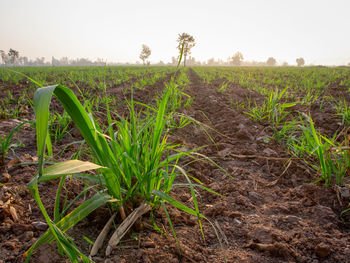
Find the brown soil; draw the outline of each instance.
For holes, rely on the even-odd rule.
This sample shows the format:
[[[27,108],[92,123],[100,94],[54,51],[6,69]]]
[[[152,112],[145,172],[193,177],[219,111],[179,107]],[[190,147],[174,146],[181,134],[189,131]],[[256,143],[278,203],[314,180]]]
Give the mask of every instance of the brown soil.
[[[94,259],[97,262],[224,262],[326,262],[350,262],[350,228],[340,221],[338,216],[350,200],[338,198],[335,189],[309,183],[316,179],[316,174],[310,170],[301,162],[295,159],[286,167],[287,156],[285,148],[272,139],[266,125],[252,122],[246,115],[231,105],[245,101],[247,96],[259,99],[258,94],[236,85],[223,94],[217,92],[217,87],[205,84],[191,68],[188,73],[191,83],[185,91],[195,99],[190,107],[183,109],[184,113],[213,128],[207,130],[214,140],[215,145],[198,125],[191,125],[172,134],[171,140],[182,144],[189,149],[207,145],[201,152],[214,160],[229,173],[229,176],[214,166],[204,162],[196,162],[189,165],[186,169],[205,185],[223,196],[221,197],[199,189],[197,197],[200,203],[200,210],[217,229],[221,245],[211,225],[207,222],[203,222],[205,241],[202,236],[196,219],[169,206],[169,212],[172,219],[181,249],[179,253],[164,212],[160,209],[154,212],[156,222],[159,228],[165,230],[169,234],[163,235],[154,230],[149,216],[145,215],[109,258],[104,256],[104,247]],[[11,177],[0,190],[0,198],[4,203],[9,200],[10,205],[16,209],[19,218],[16,223],[8,208],[0,208],[0,262],[22,262],[22,254],[47,229],[42,216],[25,185],[32,177],[35,172],[35,167],[13,166],[7,171]],[[93,241],[108,219],[110,214],[107,208],[101,208],[77,225],[69,232],[83,252],[88,253],[90,245],[82,238],[83,234]],[[31,262],[65,262],[65,259],[59,256],[54,244],[42,246],[33,257]],[[34,130],[28,126],[21,135],[28,141],[26,147],[18,152],[23,161],[35,161],[35,147]],[[53,193],[57,186],[57,182],[49,182],[40,186],[41,196],[51,215],[54,200]],[[192,206],[192,198],[187,188],[175,188],[172,196],[189,206]],[[66,186],[71,199],[84,187],[78,182],[73,180]],[[148,87],[144,93],[150,98],[161,89],[162,83],[158,82],[154,87]],[[142,101],[142,90],[134,97]],[[319,126],[327,125],[327,122],[319,122]],[[119,217],[116,223],[121,222]],[[0,126],[5,127],[1,121]]]

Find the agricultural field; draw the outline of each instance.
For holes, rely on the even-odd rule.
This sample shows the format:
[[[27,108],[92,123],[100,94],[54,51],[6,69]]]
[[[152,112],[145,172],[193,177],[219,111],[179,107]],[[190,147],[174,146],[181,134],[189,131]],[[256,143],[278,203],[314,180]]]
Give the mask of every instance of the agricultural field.
[[[98,67],[17,67],[0,69],[0,262],[141,262],[350,262],[350,257],[350,141],[350,67],[135,67],[102,66]]]

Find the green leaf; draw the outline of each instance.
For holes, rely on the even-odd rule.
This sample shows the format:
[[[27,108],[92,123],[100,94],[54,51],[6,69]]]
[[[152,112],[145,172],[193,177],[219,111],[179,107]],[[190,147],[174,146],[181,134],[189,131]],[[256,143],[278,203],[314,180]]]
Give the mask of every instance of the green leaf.
[[[83,236],[83,239],[89,243],[90,245],[94,245],[94,242],[86,236]]]
[[[51,101],[52,95],[54,91],[57,86],[48,86],[50,87],[40,88],[35,92],[34,99],[34,110],[36,118],[36,124],[37,146],[38,157],[39,171],[39,177],[41,177],[44,164],[44,158],[45,148],[47,140],[48,132],[49,107]]]
[[[178,201],[166,194],[158,190],[153,190],[152,193],[157,196],[166,201],[175,207],[189,214],[196,216],[198,216],[197,212]],[[205,218],[205,216],[201,214],[199,214],[200,217]]]

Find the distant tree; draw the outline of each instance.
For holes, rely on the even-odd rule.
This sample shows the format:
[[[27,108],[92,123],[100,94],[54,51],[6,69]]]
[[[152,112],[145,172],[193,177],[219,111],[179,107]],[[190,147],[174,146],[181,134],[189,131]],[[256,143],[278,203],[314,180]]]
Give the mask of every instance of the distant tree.
[[[59,60],[59,64],[62,66],[64,66],[69,65],[69,61],[68,57],[63,57]]]
[[[305,60],[301,57],[299,58],[297,58],[296,61],[298,67],[303,66],[304,66],[305,62]]]
[[[241,65],[241,64],[243,60],[243,56],[241,52],[236,52],[230,59],[230,61],[229,61],[231,65],[233,65],[237,66]]]
[[[18,58],[18,63],[21,65],[27,65],[29,61],[29,60],[25,55],[24,57],[22,56]]]
[[[42,58],[36,58],[35,62],[34,60],[34,65],[37,66],[44,66],[45,64],[45,57],[40,57]]]
[[[211,65],[215,65],[215,59],[214,58],[210,58],[209,60],[208,58],[207,64],[213,66]]]
[[[17,60],[19,56],[19,52],[13,49],[10,49],[8,53],[8,55],[10,59],[10,64],[15,64],[15,63]]]
[[[140,52],[139,58],[143,61],[143,65],[147,65],[145,64],[147,63],[148,66],[151,63],[148,61],[146,62],[146,58],[147,60],[151,54],[151,50],[148,46],[143,44],[142,47],[141,54]]]
[[[193,66],[198,64],[198,63],[194,57],[190,56],[189,57],[187,60],[187,65]]]
[[[80,66],[88,66],[93,65],[93,62],[86,58],[78,58],[76,59],[70,60],[70,61],[69,65]]]
[[[172,60],[171,64],[173,65],[177,65],[178,61],[175,57],[172,57],[171,60]]]
[[[59,60],[52,56],[51,65],[54,66],[59,66],[60,65],[60,61]]]
[[[224,65],[225,63],[222,59],[218,59],[218,65]]]
[[[270,66],[275,66],[276,64],[276,59],[272,57],[269,57],[266,62],[267,65]]]
[[[93,63],[94,65],[103,66],[107,66],[107,60],[101,59],[103,58],[96,58],[98,59],[94,62],[90,62]]]
[[[283,67],[288,66],[288,64],[285,60],[282,64],[282,66],[285,66]]]
[[[350,62],[346,65],[350,66]]]
[[[179,54],[181,54],[182,46],[183,48],[184,64],[184,68],[186,65],[186,57],[191,54],[191,49],[196,45],[194,37],[186,33],[183,33],[178,35],[178,40],[177,38]]]
[[[1,57],[3,62],[5,65],[12,64],[12,65],[16,63],[19,57],[19,52],[13,49],[10,49],[7,54],[2,50],[0,50]]]
[[[9,63],[9,58],[7,54],[2,50],[0,50],[0,54],[1,54],[2,61],[5,65]]]

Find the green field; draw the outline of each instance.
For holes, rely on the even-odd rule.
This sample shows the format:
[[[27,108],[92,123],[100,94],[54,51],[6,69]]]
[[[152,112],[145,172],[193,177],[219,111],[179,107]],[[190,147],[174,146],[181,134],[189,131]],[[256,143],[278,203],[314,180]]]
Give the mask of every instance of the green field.
[[[186,249],[192,241],[206,251],[197,261],[208,262],[210,253],[219,261],[225,261],[236,249],[227,239],[223,226],[235,224],[232,220],[245,221],[254,213],[265,219],[260,224],[269,224],[271,217],[263,212],[248,212],[242,208],[252,209],[248,205],[238,208],[243,201],[238,201],[236,194],[260,201],[251,205],[258,211],[264,206],[273,206],[278,196],[290,206],[291,199],[302,206],[293,214],[306,222],[299,234],[314,227],[307,222],[314,220],[320,232],[323,225],[329,223],[330,236],[324,239],[337,252],[348,233],[349,212],[350,130],[350,67],[195,67],[191,68],[106,66],[102,67],[24,67],[0,68],[0,93],[1,185],[2,189],[1,218],[8,218],[3,227],[14,223],[28,225],[38,221],[46,225],[45,231],[35,231],[35,241],[22,241],[14,257],[33,255],[35,263],[42,251],[39,246],[54,240],[57,257],[67,257],[73,262],[89,262],[89,246],[94,245],[98,233],[89,236],[85,230],[91,228],[88,222],[104,209],[109,217],[116,213],[115,228],[135,214],[150,229],[139,231],[135,228],[118,233],[122,236],[119,246],[115,238],[101,245],[104,251],[94,252],[109,256],[112,250],[122,250],[126,240],[138,241],[141,236],[165,236],[160,242],[174,247],[163,250],[186,263]],[[277,263],[281,258],[294,261],[302,252],[311,257],[314,248],[303,249],[291,241],[282,240],[287,252],[280,255],[272,249],[266,257]],[[256,237],[249,246],[238,246],[253,260],[257,253],[269,251],[263,241]],[[321,206],[329,208],[336,216],[337,226],[333,225],[333,218],[322,220],[315,214],[307,215],[309,207]],[[293,193],[305,185],[311,185],[316,196],[308,206],[303,203],[309,197]],[[331,261],[343,259],[339,253],[327,253]],[[134,260],[135,249],[125,254],[125,260]],[[228,216],[235,208],[244,215]],[[242,243],[248,243],[250,236],[241,234]],[[14,253],[5,247],[0,252],[7,255]],[[29,179],[19,179],[19,175],[28,173]],[[26,195],[19,197],[23,189],[30,189]],[[98,224],[99,233],[107,221]],[[184,231],[193,231],[192,236],[185,236]],[[332,240],[332,230],[340,232]],[[299,242],[309,244],[314,237]],[[208,212],[211,206],[217,207],[214,212]],[[138,208],[143,207],[143,213],[137,214]],[[154,254],[159,248],[150,246]],[[252,179],[243,178],[246,172]],[[231,190],[223,190],[231,184]],[[73,231],[76,226],[80,235]],[[323,197],[316,194],[324,191]]]

